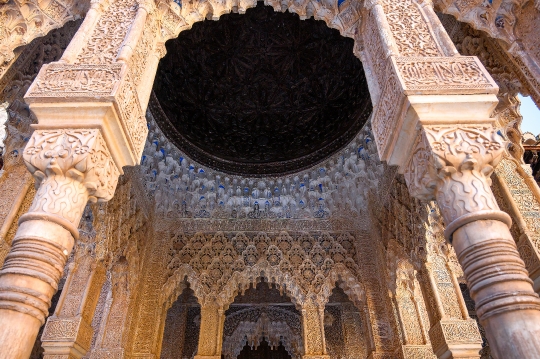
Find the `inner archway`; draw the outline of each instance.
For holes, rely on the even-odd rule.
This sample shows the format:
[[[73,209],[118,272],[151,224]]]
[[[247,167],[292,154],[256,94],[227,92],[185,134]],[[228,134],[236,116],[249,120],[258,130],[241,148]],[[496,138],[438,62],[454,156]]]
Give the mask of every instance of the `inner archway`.
[[[266,282],[262,277],[254,288],[253,285],[244,292],[238,295],[225,313],[225,320],[223,334],[222,358],[227,359],[300,359],[303,352],[303,347],[301,331],[301,315],[288,296],[281,292],[273,285]]]

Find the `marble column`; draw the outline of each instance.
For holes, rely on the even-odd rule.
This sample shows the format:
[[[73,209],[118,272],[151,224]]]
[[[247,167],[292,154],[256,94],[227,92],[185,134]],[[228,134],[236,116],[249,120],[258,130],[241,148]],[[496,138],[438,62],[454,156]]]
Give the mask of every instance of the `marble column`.
[[[490,176],[503,155],[505,143],[494,127],[487,123],[466,125],[422,126],[421,133],[413,149],[411,158],[404,172],[411,194],[422,199],[436,199],[446,224],[445,237],[454,247],[468,283],[480,322],[484,327],[494,357],[498,359],[521,358],[540,358],[540,300],[534,291],[524,263],[519,256],[515,242],[509,231],[511,220],[508,214],[501,212],[490,189]]]
[[[0,274],[0,359],[28,359],[38,331],[45,321],[52,296],[56,292],[64,266],[78,236],[78,225],[87,202],[107,201],[112,198],[123,166],[132,166],[139,163],[148,131],[134,81],[145,68],[145,56],[134,56],[137,50],[155,47],[159,30],[143,32],[145,21],[156,18],[148,15],[154,8],[153,2],[94,0],[87,16],[60,60],[43,66],[24,97],[39,123],[32,126],[35,130],[24,151],[23,159],[36,180],[37,190],[34,200],[28,212],[20,217],[18,229]],[[135,51],[129,51],[128,47],[122,48],[123,43]]]
[[[363,38],[365,63],[374,70],[377,97],[372,122],[374,135],[381,160],[399,167],[399,173],[404,174],[411,195],[423,200],[436,200],[446,224],[446,238],[453,244],[476,304],[480,322],[484,326],[494,357],[498,359],[530,359],[540,357],[540,300],[534,292],[524,264],[520,258],[509,230],[511,218],[499,209],[490,188],[490,177],[505,151],[505,142],[494,127],[496,121],[490,117],[497,104],[498,86],[478,59],[474,57],[459,56],[428,1],[402,1],[374,0],[366,3]]]
[[[221,354],[223,335],[223,329],[225,318],[225,312],[222,306],[221,306],[216,303],[206,303],[201,306],[201,316],[199,340],[197,355],[195,355],[195,359],[221,359]]]
[[[113,196],[119,172],[98,129],[82,129],[64,130],[36,130],[25,149],[24,158],[27,166],[37,180],[38,189],[29,211],[20,218],[19,227],[0,274],[0,358],[13,359],[28,358],[40,327],[45,322],[52,297],[57,290],[64,266],[78,236],[77,228],[87,201],[107,200]]]

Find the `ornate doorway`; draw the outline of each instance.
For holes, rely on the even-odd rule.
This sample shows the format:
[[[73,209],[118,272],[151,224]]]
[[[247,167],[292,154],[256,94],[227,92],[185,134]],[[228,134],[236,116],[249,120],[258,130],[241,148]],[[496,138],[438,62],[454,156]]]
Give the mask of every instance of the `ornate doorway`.
[[[261,359],[300,359],[304,351],[302,338],[301,321],[301,314],[288,296],[278,290],[274,284],[270,284],[264,278],[259,278],[258,283],[236,296],[234,301],[225,313],[222,354],[224,359],[250,359],[254,358]]]

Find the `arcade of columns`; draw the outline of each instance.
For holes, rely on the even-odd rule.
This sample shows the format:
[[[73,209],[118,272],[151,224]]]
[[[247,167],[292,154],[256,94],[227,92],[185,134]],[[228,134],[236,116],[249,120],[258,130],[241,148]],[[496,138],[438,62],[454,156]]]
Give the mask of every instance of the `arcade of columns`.
[[[353,177],[300,174],[291,181],[305,182],[306,187],[332,183],[339,190],[332,211],[297,211],[297,215],[273,217],[247,203],[232,211],[194,203],[188,208],[167,204],[164,177],[186,170],[160,151],[164,138],[147,108],[158,63],[165,54],[164,43],[197,22],[254,7],[255,1],[199,1],[181,2],[122,0],[23,2],[12,0],[0,6],[0,88],[9,113],[0,206],[0,359],[28,358],[43,347],[45,358],[157,358],[168,343],[166,313],[179,305],[199,307],[196,359],[218,359],[235,334],[223,330],[234,300],[256,286],[261,276],[294,303],[299,325],[277,323],[302,340],[300,357],[312,359],[335,358],[329,300],[338,288],[351,301],[341,309],[340,321],[345,358],[394,358],[540,358],[540,350],[540,261],[539,232],[540,192],[521,158],[518,93],[528,94],[540,104],[539,1],[366,0],[362,1],[265,1],[277,11],[293,11],[303,19],[313,16],[355,41],[355,54],[362,60],[374,108],[370,122],[343,153],[344,164],[328,171],[353,173]],[[187,175],[188,186],[196,190],[202,182],[218,185],[221,177],[201,172]],[[271,188],[262,181],[249,182],[250,193]],[[191,304],[176,304],[189,290],[197,300]]]

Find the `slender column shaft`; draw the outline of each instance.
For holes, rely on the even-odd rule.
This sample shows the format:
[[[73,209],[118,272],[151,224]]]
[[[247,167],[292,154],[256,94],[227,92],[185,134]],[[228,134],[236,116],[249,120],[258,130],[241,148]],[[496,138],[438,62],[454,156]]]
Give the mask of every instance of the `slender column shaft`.
[[[199,339],[197,355],[196,354],[195,359],[221,359],[221,346],[225,313],[219,305],[213,303],[201,306],[201,318]]]
[[[305,305],[302,309],[302,324],[305,354],[303,356],[304,359],[329,359],[329,356],[326,351],[326,347],[324,335],[324,307],[322,308],[318,305]]]
[[[456,277],[455,273],[451,270],[447,262],[447,269],[455,291],[462,317],[462,319],[469,319],[469,316],[467,307],[465,301],[461,292],[461,289],[457,278]]]
[[[396,318],[399,323],[404,323],[404,322],[401,316],[401,311],[396,297],[392,292],[392,295],[391,295],[393,303],[395,307]],[[405,345],[409,344],[409,342],[406,329],[401,331],[402,335],[402,340],[404,344]]]
[[[25,359],[29,357],[39,329],[44,324],[52,298],[57,289],[67,257],[73,246],[73,238],[70,232],[59,225],[51,222],[36,220],[32,220],[21,223],[11,249],[0,272],[0,359]]]
[[[431,290],[433,294],[434,299],[436,306],[437,307],[432,309],[438,310],[437,311],[441,319],[445,319],[446,315],[444,308],[444,306],[440,297],[439,292],[437,289],[437,285],[432,272],[432,264],[427,264],[426,262],[426,266],[425,275],[428,278],[429,282],[428,284],[431,286]]]

